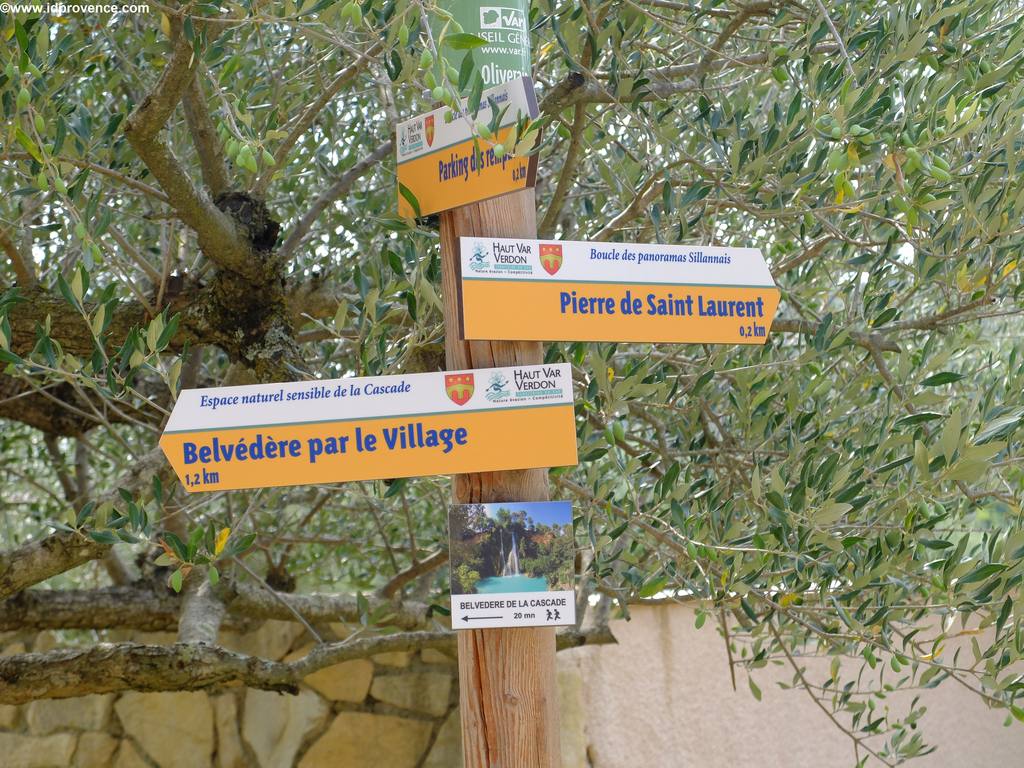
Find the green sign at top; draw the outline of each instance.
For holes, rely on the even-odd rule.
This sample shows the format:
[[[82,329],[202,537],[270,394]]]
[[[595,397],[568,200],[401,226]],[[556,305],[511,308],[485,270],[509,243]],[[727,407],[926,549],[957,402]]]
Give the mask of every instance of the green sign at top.
[[[462,27],[464,32],[478,36],[488,41],[486,45],[473,49],[473,56],[486,88],[503,84],[518,77],[531,75],[529,27],[529,0],[499,0],[502,4],[490,4],[476,0],[444,0],[441,4]]]

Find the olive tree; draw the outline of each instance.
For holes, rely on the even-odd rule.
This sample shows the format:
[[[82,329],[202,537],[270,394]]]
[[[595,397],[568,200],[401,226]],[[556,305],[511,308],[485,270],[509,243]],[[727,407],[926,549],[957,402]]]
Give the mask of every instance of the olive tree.
[[[895,706],[887,694],[943,684],[966,687],[1009,718],[1023,719],[1019,665],[1024,650],[1021,425],[1024,415],[1019,252],[1024,241],[1022,6],[1014,0],[889,2],[536,0],[528,18],[542,122],[537,189],[541,237],[761,247],[783,296],[765,346],[550,344],[547,358],[574,364],[580,466],[551,472],[555,489],[575,502],[583,622],[561,644],[608,640],[602,617],[652,598],[698,601],[698,622],[722,633],[724,662],[760,697],[758,668],[778,664],[852,741],[851,760],[895,764],[928,750],[921,705]],[[441,369],[444,360],[437,220],[398,218],[392,142],[396,120],[479,91],[480,74],[470,52],[478,44],[430,0],[167,3],[108,17],[1,14],[3,142],[0,158],[0,392],[3,547],[0,553],[0,627],[61,630],[67,648],[0,658],[0,700],[11,703],[105,691],[198,689],[228,682],[291,691],[308,672],[345,659],[398,648],[447,647],[446,478],[190,495],[181,491],[155,443],[180,388]],[[218,633],[270,618],[301,622],[319,643],[305,659],[288,663],[248,658],[218,645]],[[178,631],[178,646],[98,641],[121,629]],[[342,622],[355,634],[340,644],[325,627]],[[828,676],[809,672],[809,657],[828,657]]]

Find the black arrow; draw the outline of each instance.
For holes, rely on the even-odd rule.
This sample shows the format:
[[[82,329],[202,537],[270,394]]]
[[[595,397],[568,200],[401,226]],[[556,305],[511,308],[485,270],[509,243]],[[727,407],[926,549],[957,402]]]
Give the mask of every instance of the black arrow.
[[[462,619],[465,623],[472,620],[497,620],[503,618],[502,616],[491,616],[477,617],[463,616]]]

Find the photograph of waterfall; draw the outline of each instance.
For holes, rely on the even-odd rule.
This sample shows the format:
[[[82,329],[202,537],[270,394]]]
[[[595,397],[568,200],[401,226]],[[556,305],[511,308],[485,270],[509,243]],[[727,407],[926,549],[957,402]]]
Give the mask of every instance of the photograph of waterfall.
[[[449,514],[450,529],[451,594],[485,594],[559,591],[573,589],[575,551],[571,504],[567,502],[499,503],[454,505]]]

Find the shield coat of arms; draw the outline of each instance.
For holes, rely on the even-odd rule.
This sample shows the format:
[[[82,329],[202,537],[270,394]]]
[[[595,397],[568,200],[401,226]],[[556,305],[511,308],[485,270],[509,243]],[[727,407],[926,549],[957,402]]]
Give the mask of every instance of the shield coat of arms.
[[[424,129],[426,142],[428,146],[431,146],[435,135],[435,115],[428,115],[425,119]]]
[[[445,386],[448,397],[456,404],[460,406],[464,405],[469,401],[473,394],[474,390],[474,374],[470,373],[461,373],[457,374],[445,374]]]
[[[553,275],[557,273],[561,266],[563,261],[562,244],[541,244],[539,251],[541,264],[548,274]]]

